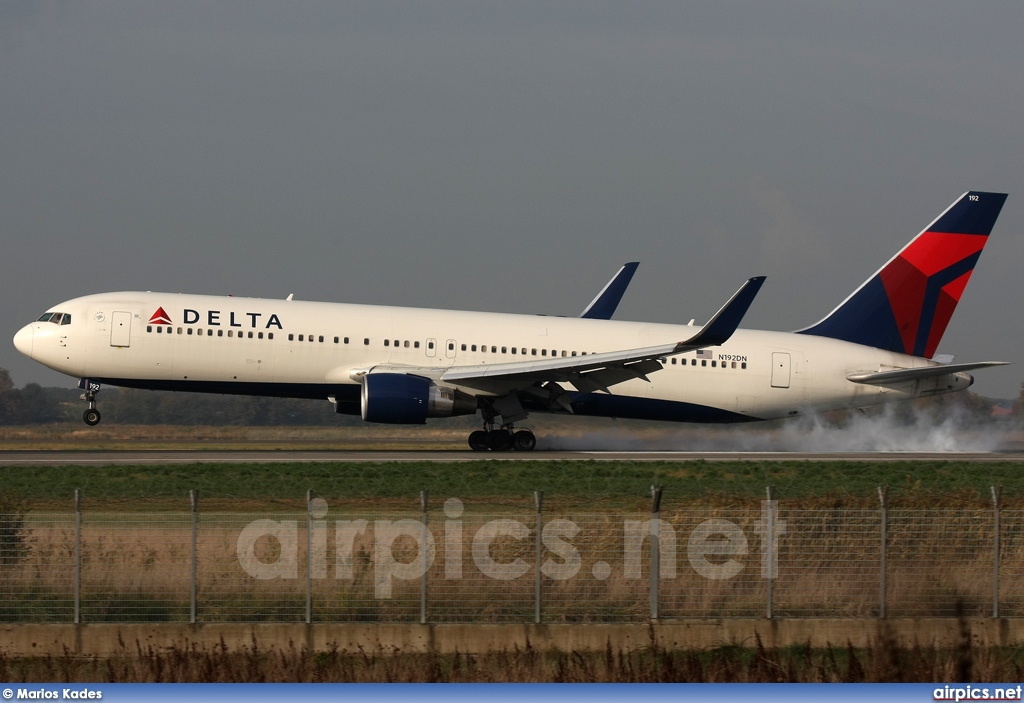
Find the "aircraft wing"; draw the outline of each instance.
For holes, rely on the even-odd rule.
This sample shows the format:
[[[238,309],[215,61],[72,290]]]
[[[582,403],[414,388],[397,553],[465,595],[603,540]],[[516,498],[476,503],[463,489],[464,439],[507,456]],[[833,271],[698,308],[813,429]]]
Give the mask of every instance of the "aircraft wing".
[[[607,391],[611,385],[638,378],[648,380],[646,374],[662,369],[660,358],[724,343],[735,331],[764,282],[765,277],[755,277],[748,280],[715,315],[712,319],[688,339],[655,346],[571,357],[549,358],[507,363],[451,367],[441,374],[440,381],[498,394],[521,390],[535,384],[550,382],[564,382],[572,384],[580,392]]]
[[[629,262],[624,264],[579,316],[580,318],[595,319],[611,319],[629,284],[640,262]]]
[[[988,361],[984,362],[939,365],[877,372],[866,372],[850,374],[846,378],[854,383],[882,385],[913,381],[924,378],[940,376],[982,368],[1006,365],[1011,362]]]

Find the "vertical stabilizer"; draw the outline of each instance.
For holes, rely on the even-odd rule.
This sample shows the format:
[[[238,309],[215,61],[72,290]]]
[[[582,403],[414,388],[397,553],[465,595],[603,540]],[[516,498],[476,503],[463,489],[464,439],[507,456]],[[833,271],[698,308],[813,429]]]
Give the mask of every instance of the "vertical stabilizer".
[[[799,333],[828,337],[888,350],[928,358],[933,356],[978,260],[1006,198],[1007,194],[970,191],[962,196],[824,319]]]

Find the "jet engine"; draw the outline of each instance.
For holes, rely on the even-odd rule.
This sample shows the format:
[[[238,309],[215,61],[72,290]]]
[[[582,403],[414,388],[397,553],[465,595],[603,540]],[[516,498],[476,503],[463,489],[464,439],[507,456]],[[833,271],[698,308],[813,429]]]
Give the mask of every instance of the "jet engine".
[[[427,417],[445,417],[474,414],[478,408],[475,397],[452,388],[438,386],[428,378],[410,374],[390,373],[370,373],[363,376],[361,394],[361,411],[362,419],[369,422],[393,424],[424,424]]]

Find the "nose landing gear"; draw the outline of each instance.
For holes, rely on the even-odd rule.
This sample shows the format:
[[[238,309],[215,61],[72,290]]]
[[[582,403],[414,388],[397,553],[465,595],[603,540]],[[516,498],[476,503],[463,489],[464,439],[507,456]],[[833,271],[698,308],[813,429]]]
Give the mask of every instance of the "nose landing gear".
[[[96,396],[100,389],[100,384],[83,378],[80,382],[79,387],[85,389],[85,393],[81,395],[81,399],[86,400],[88,404],[87,409],[83,415],[83,419],[86,424],[90,426],[96,426],[101,421],[101,414],[96,408]]]

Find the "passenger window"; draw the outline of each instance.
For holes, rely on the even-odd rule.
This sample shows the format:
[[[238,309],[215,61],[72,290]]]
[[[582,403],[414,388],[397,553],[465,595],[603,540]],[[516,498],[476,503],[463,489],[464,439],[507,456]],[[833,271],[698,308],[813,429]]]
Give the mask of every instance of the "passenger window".
[[[189,336],[193,335],[193,330],[192,328],[188,328],[187,333]]]
[[[370,343],[370,339],[368,338],[364,338],[364,345],[369,345]]]
[[[308,340],[311,344],[312,343],[315,341],[314,336],[315,335],[308,335]]]
[[[384,345],[385,347],[389,347],[390,341],[391,340],[385,339],[384,341]]]
[[[218,330],[217,332],[217,336],[219,337],[223,337],[224,335],[224,331],[222,330]]]
[[[564,349],[561,353],[562,358],[567,356],[567,351],[565,350]]]
[[[542,349],[541,351],[541,355],[543,356],[547,356],[547,349]]]
[[[741,369],[746,369],[747,367],[747,363],[745,362],[741,362]]]
[[[512,354],[517,354],[517,349],[516,347],[512,347]]]
[[[507,354],[507,347],[503,346],[502,348],[501,346],[501,353],[506,354]]]
[[[290,341],[294,341],[294,334],[290,333],[289,332],[288,339]]]
[[[537,354],[537,349],[533,348],[535,349],[531,349],[531,355],[536,356]]]
[[[156,328],[156,332],[158,333],[162,333],[162,326],[157,326]]]
[[[183,331],[181,327],[178,327],[177,330],[177,334],[181,335]]]
[[[461,351],[467,351],[467,344],[463,343],[462,345],[461,343]]]
[[[486,353],[487,351],[487,346],[485,345],[481,345],[481,351],[482,353]]]
[[[349,339],[348,337],[344,337],[343,342],[345,344],[349,344]]]
[[[734,362],[731,362],[731,368],[734,369],[736,368],[736,362],[732,361]]]
[[[324,336],[320,335],[318,339],[319,342],[322,343],[324,342]]]
[[[691,366],[696,366],[697,362],[698,361],[694,358],[695,359],[691,359]]]
[[[674,365],[678,364],[677,363],[677,360],[674,356],[671,360],[671,364]]]
[[[576,357],[577,356],[577,352],[576,351],[572,351],[571,354],[572,357]]]
[[[405,349],[410,347],[410,342],[407,340],[405,340],[403,345]]]
[[[420,349],[420,342],[418,341],[414,341],[414,348],[418,349],[419,347]],[[464,345],[463,348],[464,350]]]
[[[263,332],[259,332],[258,335],[258,339],[262,339],[264,338],[264,334]]]
[[[228,332],[227,336],[230,338],[234,337],[233,336],[233,330],[228,330]]]
[[[151,333],[152,331],[152,326],[147,326],[147,333]]]
[[[471,346],[471,350],[474,352],[478,351],[477,350],[477,344],[476,346],[475,344]]]
[[[270,332],[269,334],[268,332],[268,340],[273,340],[274,338],[274,333]]]
[[[298,341],[302,342],[303,340],[304,342],[304,336],[305,335],[302,334],[298,335]]]
[[[491,348],[491,353],[497,353],[497,347],[494,345],[492,345]]]
[[[717,366],[717,362],[714,360],[712,360],[711,364],[712,368],[715,368]]]
[[[707,360],[701,360],[701,365],[702,367],[706,367],[707,365]]]
[[[247,336],[249,339],[253,339],[253,332],[249,331],[247,334]]]

